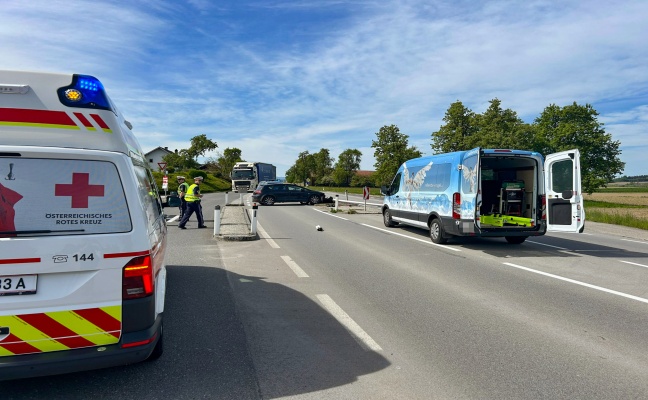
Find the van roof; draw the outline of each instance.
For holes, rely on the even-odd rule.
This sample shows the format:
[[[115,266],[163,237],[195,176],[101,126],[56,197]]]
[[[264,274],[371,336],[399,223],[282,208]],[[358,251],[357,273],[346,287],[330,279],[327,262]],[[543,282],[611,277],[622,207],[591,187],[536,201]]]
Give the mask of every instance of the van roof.
[[[102,84],[97,78],[88,75],[0,70],[0,135],[2,145],[56,147],[103,150],[120,152],[145,162],[145,156],[131,130],[131,125],[123,117],[108,96]]]

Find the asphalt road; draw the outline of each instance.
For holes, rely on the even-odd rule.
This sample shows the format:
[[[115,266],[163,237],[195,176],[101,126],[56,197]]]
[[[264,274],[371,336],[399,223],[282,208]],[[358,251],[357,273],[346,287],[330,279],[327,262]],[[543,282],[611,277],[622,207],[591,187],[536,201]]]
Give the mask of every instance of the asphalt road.
[[[340,399],[454,399],[517,398],[575,399],[648,398],[648,335],[645,324],[648,299],[648,241],[632,230],[615,233],[589,229],[582,235],[560,234],[528,239],[523,245],[510,245],[502,239],[460,239],[440,247],[430,242],[425,231],[411,228],[384,228],[379,214],[332,214],[324,207],[279,204],[258,209],[260,240],[247,242],[213,241],[210,230],[195,229],[195,219],[183,232],[170,222],[168,262],[169,279],[165,317],[165,354],[157,361],[84,373],[0,383],[0,395],[7,399],[255,399],[259,398]],[[221,195],[208,195],[205,210],[223,201]],[[206,213],[207,226],[213,227],[213,216]]]
[[[503,239],[458,239],[443,247],[430,243],[426,232],[412,228],[385,229],[378,214],[331,214],[326,208],[291,205],[277,205],[258,209],[263,241],[223,247],[224,268],[249,278],[232,283],[258,376],[260,391],[266,399],[293,396],[297,398],[588,398],[648,398],[648,335],[645,328],[648,275],[648,242],[629,234],[619,236],[611,233],[563,234],[533,238],[521,245],[510,245]],[[330,341],[341,331],[340,344],[350,346],[341,338],[350,336],[357,344],[340,353]],[[331,321],[330,300],[345,314]],[[285,297],[286,288],[302,294]],[[361,331],[343,324],[351,319]],[[335,333],[318,336],[329,329]]]

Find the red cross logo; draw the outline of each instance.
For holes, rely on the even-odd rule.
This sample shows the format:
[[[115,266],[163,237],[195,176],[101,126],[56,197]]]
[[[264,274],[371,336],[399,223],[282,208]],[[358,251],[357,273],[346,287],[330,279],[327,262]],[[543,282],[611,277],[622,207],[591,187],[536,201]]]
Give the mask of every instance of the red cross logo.
[[[73,173],[72,184],[55,184],[55,196],[71,196],[71,208],[88,208],[88,201],[90,196],[104,197],[104,185],[89,185],[89,173]]]

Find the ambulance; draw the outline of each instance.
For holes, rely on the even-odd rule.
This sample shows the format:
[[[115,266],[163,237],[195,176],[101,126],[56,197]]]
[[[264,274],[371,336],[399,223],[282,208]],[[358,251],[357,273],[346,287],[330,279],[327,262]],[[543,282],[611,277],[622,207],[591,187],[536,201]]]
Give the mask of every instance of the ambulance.
[[[167,229],[158,192],[146,159],[132,131],[132,126],[122,115],[108,96],[99,80],[89,75],[0,71],[0,381],[64,373],[122,365],[159,358],[163,351],[163,317],[166,282],[165,254]]]

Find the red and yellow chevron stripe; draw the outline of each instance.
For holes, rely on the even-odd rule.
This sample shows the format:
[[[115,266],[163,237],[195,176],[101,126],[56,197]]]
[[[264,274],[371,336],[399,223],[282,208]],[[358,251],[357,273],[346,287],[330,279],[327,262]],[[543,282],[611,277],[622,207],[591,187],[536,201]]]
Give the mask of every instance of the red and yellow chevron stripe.
[[[105,307],[9,316],[0,316],[0,327],[9,327],[9,334],[4,338],[0,337],[0,357],[5,356],[55,351],[114,344],[119,341],[121,334],[121,305]]]
[[[0,108],[0,125],[19,126],[29,126],[45,128],[76,129],[80,129],[77,125],[66,112],[62,111],[37,110],[29,109],[4,108]]]
[[[64,111],[39,110],[29,109],[7,108],[0,108],[0,125],[8,126],[27,127],[68,129],[81,130],[80,126]],[[74,115],[87,130],[93,131],[97,130],[83,113],[75,111]],[[93,119],[103,132],[112,133],[112,131],[103,119],[97,114],[88,114]]]

